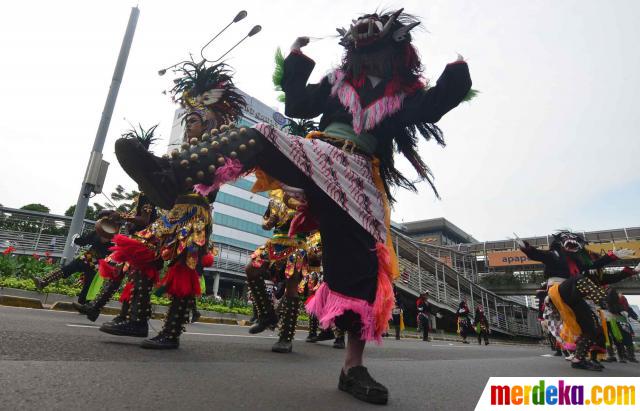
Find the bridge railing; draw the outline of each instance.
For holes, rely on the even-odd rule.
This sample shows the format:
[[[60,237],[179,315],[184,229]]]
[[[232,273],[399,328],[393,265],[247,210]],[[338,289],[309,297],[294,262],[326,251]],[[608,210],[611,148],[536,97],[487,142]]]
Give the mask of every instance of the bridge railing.
[[[418,245],[409,238],[394,230],[393,240],[399,259],[401,283],[417,295],[425,291],[429,291],[430,299],[453,312],[457,311],[460,301],[465,298],[471,310],[475,310],[476,304],[482,304],[492,329],[511,334],[530,336],[540,336],[540,330],[537,320],[537,312],[532,309],[514,301],[499,296],[479,286],[447,264],[448,260],[432,256],[422,245]]]

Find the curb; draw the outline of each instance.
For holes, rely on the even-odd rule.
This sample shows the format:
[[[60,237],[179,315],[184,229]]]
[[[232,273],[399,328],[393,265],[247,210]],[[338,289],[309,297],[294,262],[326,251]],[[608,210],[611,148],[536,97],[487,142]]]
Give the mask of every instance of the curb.
[[[5,295],[0,295],[0,305],[24,308],[42,309],[44,308],[41,301],[38,299],[22,297],[11,296]]]

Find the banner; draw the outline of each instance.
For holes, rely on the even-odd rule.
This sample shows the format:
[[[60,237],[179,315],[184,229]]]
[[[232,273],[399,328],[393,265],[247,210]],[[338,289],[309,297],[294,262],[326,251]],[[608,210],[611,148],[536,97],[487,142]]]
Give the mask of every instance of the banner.
[[[488,266],[493,267],[517,266],[528,265],[539,265],[542,263],[531,260],[523,253],[519,250],[511,250],[509,251],[496,251],[487,253],[487,262]],[[593,243],[586,246],[587,249],[601,255],[606,254],[614,249],[621,249],[626,248],[635,251],[635,254],[626,258],[631,260],[640,259],[640,240],[633,240],[631,241],[623,241],[599,243]],[[539,247],[542,249],[546,249],[546,247]]]
[[[620,249],[626,248],[635,251],[635,254],[626,259],[640,259],[640,240],[634,240],[632,241],[623,241],[600,243],[596,243],[588,244],[586,248],[591,251],[595,252],[599,254],[605,254],[615,248]]]
[[[529,260],[525,254],[519,250],[515,250],[511,251],[501,251],[491,252],[487,253],[487,264],[491,267],[520,266],[523,265],[540,265],[541,263],[537,261]]]

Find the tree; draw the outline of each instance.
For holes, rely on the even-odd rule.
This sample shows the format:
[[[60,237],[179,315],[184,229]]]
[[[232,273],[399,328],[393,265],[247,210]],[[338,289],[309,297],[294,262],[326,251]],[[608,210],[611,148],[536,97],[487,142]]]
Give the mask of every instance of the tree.
[[[33,204],[28,204],[21,207],[19,208],[22,210],[33,211],[46,213],[50,213],[50,209],[46,206],[39,203],[31,203]]]
[[[84,218],[90,220],[97,220],[98,216],[98,211],[95,206],[97,206],[101,208],[99,209],[103,209],[103,207],[96,203],[94,203],[94,206],[88,205],[85,214]],[[76,208],[76,205],[72,205],[65,211],[64,215],[67,216],[73,216],[74,213]]]

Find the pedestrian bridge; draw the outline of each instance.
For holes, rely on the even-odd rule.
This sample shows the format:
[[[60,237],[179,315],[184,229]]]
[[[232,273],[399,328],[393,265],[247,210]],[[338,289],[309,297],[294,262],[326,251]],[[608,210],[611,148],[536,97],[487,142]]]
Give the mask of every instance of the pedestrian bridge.
[[[470,307],[482,304],[492,329],[505,334],[518,336],[537,337],[541,335],[535,310],[482,287],[477,284],[477,272],[473,256],[453,250],[417,243],[394,229],[392,233],[392,240],[398,256],[401,276],[395,284],[403,291],[417,297],[421,292],[430,291],[430,303],[454,314],[461,300],[466,299]],[[15,248],[14,253],[27,255],[48,253],[52,257],[61,259],[64,246],[66,233],[71,221],[71,217],[0,207],[0,251],[10,246]],[[214,265],[207,270],[244,278],[244,269],[252,252],[224,244],[215,244],[217,254]],[[93,228],[95,221],[85,220],[83,226],[83,232]]]

